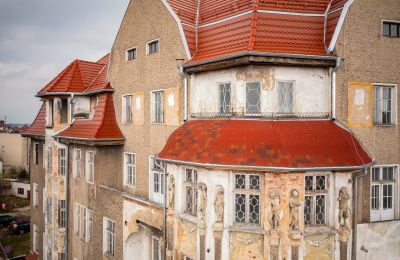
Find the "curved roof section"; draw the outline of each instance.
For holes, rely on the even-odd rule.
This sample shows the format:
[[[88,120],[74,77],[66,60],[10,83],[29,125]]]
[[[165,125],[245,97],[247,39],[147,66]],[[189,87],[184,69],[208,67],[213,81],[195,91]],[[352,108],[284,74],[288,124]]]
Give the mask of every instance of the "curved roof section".
[[[346,4],[348,5],[354,0],[200,0],[183,1],[179,0],[166,0],[179,18],[183,28],[184,36],[192,57],[188,63],[193,63],[211,60],[236,54],[249,52],[256,53],[308,55],[313,56],[332,56],[331,44],[336,31],[340,30],[340,19],[346,15],[347,11]]]
[[[96,62],[92,62],[80,60],[75,60],[70,64],[59,74],[42,89],[37,94],[37,96],[56,95],[60,93],[86,93],[95,90],[97,91],[102,90],[110,91],[113,89],[108,87],[107,83],[107,73],[109,58],[109,54],[107,54],[98,61]]]
[[[92,119],[86,120],[76,120],[67,128],[55,136],[58,137],[69,139],[103,140],[123,140],[125,139],[117,124],[114,106],[113,98],[111,93],[106,93],[98,95],[98,102]]]
[[[179,163],[183,163],[226,167],[231,168],[248,168],[255,167],[275,169],[307,169],[316,168],[339,169],[360,168],[373,162],[360,143],[351,133],[330,120],[298,121],[271,121],[249,120],[193,120],[186,123],[179,128],[171,135],[162,151],[158,155],[160,159]]]
[[[44,102],[43,103],[35,119],[31,125],[31,126],[24,130],[21,134],[23,136],[28,136],[35,137],[35,136],[39,137],[43,137],[45,136],[46,122],[46,118],[45,120],[46,114],[46,106]]]

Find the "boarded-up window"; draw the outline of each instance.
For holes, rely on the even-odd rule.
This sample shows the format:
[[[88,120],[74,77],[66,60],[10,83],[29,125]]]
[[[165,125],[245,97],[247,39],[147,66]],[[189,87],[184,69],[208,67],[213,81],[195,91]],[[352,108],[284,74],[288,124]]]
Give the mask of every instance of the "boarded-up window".
[[[282,82],[278,82],[278,112],[281,113],[292,113],[293,111],[293,82],[289,82],[281,81]]]
[[[373,108],[372,99],[372,84],[368,83],[358,82],[350,82],[348,86],[348,125],[351,127],[372,127],[372,106]]]

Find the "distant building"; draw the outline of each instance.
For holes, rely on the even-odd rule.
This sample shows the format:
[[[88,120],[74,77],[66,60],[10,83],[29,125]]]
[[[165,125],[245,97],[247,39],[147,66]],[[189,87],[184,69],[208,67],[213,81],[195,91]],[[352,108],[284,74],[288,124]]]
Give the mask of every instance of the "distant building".
[[[14,180],[12,181],[11,182],[11,195],[17,196],[17,197],[29,199],[30,197],[30,184],[29,180]]]
[[[18,134],[4,132],[0,132],[0,158],[3,162],[4,171],[12,167],[22,168],[23,169],[27,169],[27,151],[28,139],[25,138]]]

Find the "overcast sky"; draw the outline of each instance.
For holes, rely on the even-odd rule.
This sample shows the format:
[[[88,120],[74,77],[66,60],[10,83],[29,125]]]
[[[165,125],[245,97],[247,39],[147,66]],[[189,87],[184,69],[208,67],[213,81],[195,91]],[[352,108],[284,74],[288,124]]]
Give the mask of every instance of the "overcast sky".
[[[129,0],[4,0],[0,0],[0,120],[7,116],[7,123],[31,123],[35,117],[40,106],[40,99],[33,96],[53,78],[66,66],[75,59],[94,61],[100,58],[110,51],[121,22]]]

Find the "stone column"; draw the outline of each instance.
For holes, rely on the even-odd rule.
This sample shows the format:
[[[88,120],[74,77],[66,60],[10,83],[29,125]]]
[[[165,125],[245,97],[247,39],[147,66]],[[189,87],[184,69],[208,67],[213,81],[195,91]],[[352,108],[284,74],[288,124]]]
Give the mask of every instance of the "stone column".
[[[301,243],[301,236],[300,232],[296,231],[292,231],[288,233],[291,240],[291,259],[294,260],[298,260],[299,258],[299,250]]]
[[[200,260],[205,260],[206,246],[205,235],[206,237],[206,230],[205,228],[201,228],[199,229],[200,233]]]
[[[214,245],[215,251],[214,256],[215,254],[215,260],[219,260],[221,259],[222,249],[222,245],[223,227],[223,223],[219,222],[214,224]]]
[[[276,232],[271,231],[270,240],[270,254],[271,260],[278,260],[279,258],[279,251],[280,237],[278,233]]]
[[[338,232],[339,236],[340,248],[340,260],[347,260],[348,243],[350,232],[348,228],[344,227],[340,227],[339,231]]]

